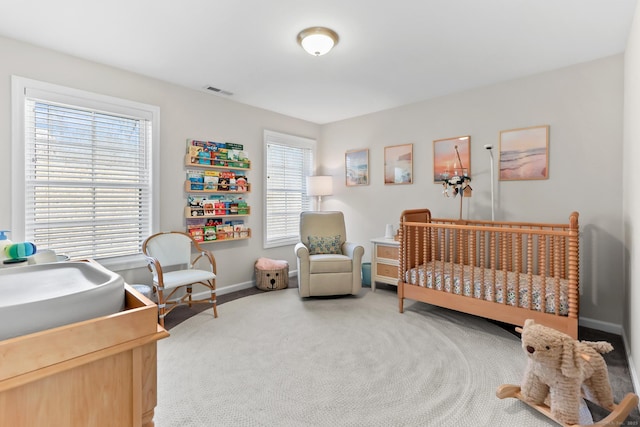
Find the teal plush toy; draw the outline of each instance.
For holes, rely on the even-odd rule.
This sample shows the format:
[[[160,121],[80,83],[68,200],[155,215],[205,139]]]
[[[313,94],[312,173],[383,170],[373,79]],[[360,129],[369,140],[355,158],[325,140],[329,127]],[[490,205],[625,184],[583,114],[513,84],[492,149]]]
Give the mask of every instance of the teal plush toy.
[[[35,244],[28,242],[21,242],[19,243],[15,243],[8,245],[4,247],[5,256],[10,259],[22,259],[35,254],[37,250]]]

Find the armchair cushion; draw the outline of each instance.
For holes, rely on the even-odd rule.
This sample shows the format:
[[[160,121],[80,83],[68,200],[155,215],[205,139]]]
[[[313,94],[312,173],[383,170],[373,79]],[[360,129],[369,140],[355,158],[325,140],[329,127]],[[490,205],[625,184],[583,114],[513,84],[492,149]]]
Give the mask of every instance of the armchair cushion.
[[[309,255],[324,254],[340,254],[342,253],[340,240],[342,235],[328,236],[316,236],[308,235],[309,245]]]
[[[352,259],[347,256],[338,254],[320,254],[316,255],[310,256],[310,273],[313,274],[340,273],[351,273],[353,269]]]

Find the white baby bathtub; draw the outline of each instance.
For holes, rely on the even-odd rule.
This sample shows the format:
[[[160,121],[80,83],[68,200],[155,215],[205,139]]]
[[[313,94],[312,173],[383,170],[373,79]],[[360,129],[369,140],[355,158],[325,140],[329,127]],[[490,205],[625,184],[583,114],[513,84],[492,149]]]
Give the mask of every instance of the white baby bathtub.
[[[64,325],[116,313],[123,310],[125,301],[124,280],[121,276],[106,269],[96,262],[66,262],[32,265],[21,267],[0,269],[0,340],[6,339]]]

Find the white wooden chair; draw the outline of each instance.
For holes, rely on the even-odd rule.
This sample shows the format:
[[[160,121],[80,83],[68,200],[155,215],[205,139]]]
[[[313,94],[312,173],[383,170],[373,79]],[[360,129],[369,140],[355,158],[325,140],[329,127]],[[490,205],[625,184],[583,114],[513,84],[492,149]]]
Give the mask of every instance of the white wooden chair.
[[[152,272],[154,290],[157,294],[159,318],[160,325],[164,327],[164,319],[166,315],[179,305],[201,303],[208,303],[213,305],[214,317],[217,317],[216,291],[216,262],[212,253],[204,249],[187,233],[171,231],[154,234],[143,241],[142,250],[147,260],[149,270]],[[210,298],[193,299],[193,285],[201,285],[210,290]],[[193,250],[197,251],[197,256],[192,259]],[[178,290],[185,290],[184,295],[178,294]]]

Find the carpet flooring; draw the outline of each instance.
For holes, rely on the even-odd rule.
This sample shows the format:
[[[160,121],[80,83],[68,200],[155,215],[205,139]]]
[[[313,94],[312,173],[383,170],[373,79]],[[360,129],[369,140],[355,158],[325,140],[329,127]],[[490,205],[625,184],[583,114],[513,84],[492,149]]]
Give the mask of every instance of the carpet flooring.
[[[620,401],[626,393],[633,391],[633,387],[622,338],[618,335],[584,327],[580,327],[579,332],[580,339],[592,341],[607,341],[613,345],[614,351],[604,355],[609,371],[609,375],[616,402]],[[191,308],[184,306],[176,308],[165,320],[165,326],[169,331],[186,320],[211,307],[204,305],[197,305]],[[245,297],[267,292],[255,288],[251,288],[229,294],[218,296],[218,305]],[[588,402],[588,407],[594,420],[602,419],[607,415],[606,411]],[[623,425],[632,426],[640,426],[640,414],[636,407]],[[381,284],[376,287],[381,292],[395,292],[396,287]],[[500,327],[514,334],[513,326],[496,323]],[[290,280],[289,288],[297,288],[297,282],[295,276]],[[365,288],[364,292],[369,290]]]

